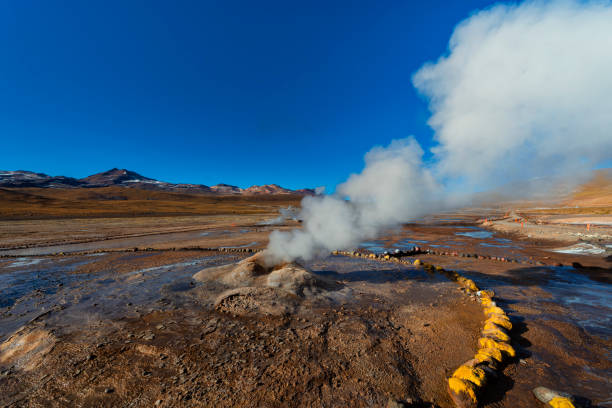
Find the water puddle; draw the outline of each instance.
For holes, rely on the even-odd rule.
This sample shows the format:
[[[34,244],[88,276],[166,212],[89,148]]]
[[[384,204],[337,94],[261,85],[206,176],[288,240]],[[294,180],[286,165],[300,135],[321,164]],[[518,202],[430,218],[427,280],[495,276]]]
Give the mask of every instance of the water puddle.
[[[309,262],[305,265],[316,274],[322,276],[335,280],[341,280],[347,282],[354,282],[385,283],[403,280],[409,280],[419,282],[446,282],[451,283],[446,276],[442,274],[429,272],[423,268],[419,268],[408,265],[400,264],[383,264],[379,261],[358,258],[338,257],[329,257],[323,260]]]
[[[471,237],[469,238],[484,239],[490,238],[494,235],[493,234],[492,232],[480,229],[479,230],[464,232],[455,232],[455,235],[462,236]]]
[[[58,310],[46,318],[65,327],[101,319],[107,319],[147,312],[164,307],[174,307],[187,300],[184,296],[170,296],[171,293],[181,294],[196,285],[191,279],[192,275],[203,268],[227,262],[234,257],[224,255],[214,255],[147,268],[136,269],[130,272],[118,274],[113,270],[101,270],[91,273],[74,273],[80,266],[94,262],[98,259],[87,256],[43,259],[40,263],[19,268],[0,267],[0,340],[24,324],[49,310]],[[136,259],[141,254],[129,254],[125,262]],[[162,301],[167,297],[173,301]]]
[[[43,259],[29,258],[18,258],[7,267],[12,268],[23,267],[35,265],[41,262],[42,260]]]
[[[508,248],[512,247],[511,245],[501,244],[496,244],[483,242],[481,243],[477,244],[484,247],[503,248]]]
[[[482,274],[475,272],[465,271],[465,275],[473,279],[480,285],[494,290],[503,300],[521,304],[528,307],[529,312],[541,317],[549,315],[551,319],[561,320],[568,319],[590,333],[608,339],[612,338],[612,285],[602,282],[595,281],[568,266],[556,267],[529,268],[519,270],[511,277]],[[559,305],[565,309],[567,313],[558,313],[557,309],[550,308],[550,302]],[[531,295],[532,288],[537,295]]]
[[[554,252],[579,255],[600,255],[606,253],[606,249],[593,244],[585,243],[580,243],[568,247],[555,249],[552,251]]]
[[[404,239],[392,244],[385,240],[378,240],[366,241],[359,244],[357,247],[377,254],[380,254],[386,251],[392,252],[396,250],[404,251],[409,250],[416,246],[420,246],[429,242],[424,240]]]

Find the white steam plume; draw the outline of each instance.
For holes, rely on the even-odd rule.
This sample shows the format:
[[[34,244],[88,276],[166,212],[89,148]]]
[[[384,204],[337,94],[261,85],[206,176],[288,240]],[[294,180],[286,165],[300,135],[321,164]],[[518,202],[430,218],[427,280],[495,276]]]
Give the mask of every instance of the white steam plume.
[[[448,206],[448,191],[490,189],[512,181],[554,175],[568,176],[591,170],[596,164],[612,159],[612,3],[568,1],[529,1],[518,5],[499,5],[477,13],[459,24],[450,39],[448,53],[436,62],[424,65],[413,77],[414,86],[429,100],[432,113],[429,123],[435,132],[434,160],[429,169],[423,166],[421,149],[414,139],[393,142],[386,148],[375,148],[366,155],[366,166],[361,174],[351,176],[333,196],[307,197],[302,204],[303,229],[284,233],[276,231],[271,235],[267,253],[270,261],[306,259],[337,249],[354,247],[361,241],[375,236],[383,229],[440,209],[443,201]]]
[[[435,131],[435,139],[439,144],[433,151],[437,160],[437,176],[460,179],[473,187],[490,189],[506,182],[550,175],[567,176],[580,171],[590,171],[596,163],[612,158],[612,6],[610,2],[538,1],[512,5],[499,5],[476,14],[459,24],[449,41],[449,53],[433,64],[426,64],[414,75],[413,82],[417,89],[429,99],[432,113],[429,124]]]
[[[311,196],[303,198],[301,214],[304,228],[287,232],[275,231],[271,234],[268,249],[268,262],[273,263],[292,260],[297,258],[306,259],[326,254],[335,249],[352,247],[364,240],[375,236],[383,229],[426,214],[432,210],[431,204],[438,201],[439,187],[427,168],[423,166],[422,159],[423,151],[413,138],[393,141],[387,148],[375,147],[365,155],[366,166],[362,173],[353,175],[344,183],[338,186],[336,194],[325,196]]]

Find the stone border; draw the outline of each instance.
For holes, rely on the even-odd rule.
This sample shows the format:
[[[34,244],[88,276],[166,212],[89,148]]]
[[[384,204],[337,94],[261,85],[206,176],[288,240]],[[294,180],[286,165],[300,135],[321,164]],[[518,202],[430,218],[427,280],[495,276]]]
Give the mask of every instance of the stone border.
[[[138,247],[123,249],[100,249],[88,251],[60,252],[48,254],[26,255],[14,255],[4,254],[0,255],[0,259],[7,258],[47,257],[68,256],[72,256],[87,255],[99,253],[116,253],[139,252],[155,252],[178,251],[193,251],[216,252],[243,253],[254,253],[261,252],[263,249],[243,248],[221,247],[213,247],[209,248],[203,247],[188,247],[156,248],[146,247],[142,248]],[[37,247],[30,247],[34,249]]]

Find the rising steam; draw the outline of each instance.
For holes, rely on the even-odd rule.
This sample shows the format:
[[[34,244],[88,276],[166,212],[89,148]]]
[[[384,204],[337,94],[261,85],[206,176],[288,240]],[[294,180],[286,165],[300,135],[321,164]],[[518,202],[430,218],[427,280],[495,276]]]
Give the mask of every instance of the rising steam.
[[[434,161],[426,167],[422,161],[423,151],[414,139],[395,141],[385,148],[375,147],[366,156],[366,165],[361,174],[353,175],[330,196],[306,197],[302,203],[303,230],[271,233],[267,254],[271,261],[306,259],[334,250],[353,247],[363,240],[376,236],[383,229],[449,206],[449,190],[491,189],[512,181],[552,175],[575,176],[612,157],[612,6],[611,2],[538,1],[512,5],[499,5],[473,15],[459,24],[450,39],[448,53],[436,62],[425,64],[413,77],[414,86],[429,100],[432,114],[429,123],[435,132]]]
[[[449,53],[433,64],[426,64],[414,75],[413,82],[417,89],[429,99],[432,113],[429,124],[435,131],[435,140],[440,144],[433,150],[437,161],[437,174],[442,177],[461,178],[469,182],[472,187],[493,188],[504,182],[551,175],[566,176],[582,171],[590,171],[596,163],[612,157],[612,8],[611,2],[539,1],[513,6],[497,6],[474,15],[457,26],[449,42]]]
[[[307,259],[328,253],[333,249],[353,247],[365,239],[374,237],[384,228],[424,215],[433,210],[431,206],[438,202],[440,188],[428,169],[423,165],[422,158],[423,152],[414,138],[393,141],[387,148],[375,147],[365,155],[366,168],[359,174],[353,175],[344,183],[338,186],[335,194],[326,196],[311,196],[303,199],[301,214],[304,228],[287,232],[275,231],[271,234],[267,253],[269,262],[287,261],[298,258]]]

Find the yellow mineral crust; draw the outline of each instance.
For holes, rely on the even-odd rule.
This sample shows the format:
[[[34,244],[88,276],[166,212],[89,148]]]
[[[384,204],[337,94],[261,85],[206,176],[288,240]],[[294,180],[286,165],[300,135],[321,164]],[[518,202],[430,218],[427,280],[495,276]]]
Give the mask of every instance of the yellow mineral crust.
[[[496,361],[501,363],[503,361],[503,357],[500,350],[495,348],[482,348],[477,351],[475,358],[476,359],[481,362],[485,362],[486,360],[490,358],[496,360]]]
[[[486,307],[484,311],[485,314],[488,315],[495,315],[493,314],[500,315],[505,315],[505,312],[500,307],[494,306],[490,306],[492,307]]]
[[[506,353],[511,357],[515,357],[516,353],[514,349],[508,344],[502,342],[498,342],[489,338],[480,338],[478,343],[480,348],[494,348]]]
[[[498,326],[502,327],[508,330],[512,330],[512,324],[506,316],[493,315],[488,318],[485,323],[485,328],[487,324],[494,324]]]
[[[491,329],[487,330],[486,328],[482,332],[485,337],[489,337],[502,342],[509,342],[510,338],[508,334],[507,334],[501,329],[497,327],[495,329]]]
[[[483,306],[488,308],[489,307],[496,306],[495,302],[490,299],[492,298],[486,297],[481,297],[480,301]]]
[[[493,290],[481,290],[480,292],[482,297],[486,297],[493,298],[495,295]]]
[[[456,395],[468,397],[473,403],[477,403],[477,400],[475,392],[474,385],[468,381],[463,380],[455,377],[451,377],[448,381],[450,391]]]
[[[570,399],[563,397],[555,397],[550,401],[548,403],[549,405],[554,408],[575,408],[575,406]]]
[[[486,377],[485,378],[485,373],[482,369],[474,367],[470,367],[465,365],[462,365],[453,373],[452,377],[457,378],[464,380],[469,381],[478,387],[482,387],[484,385]]]

